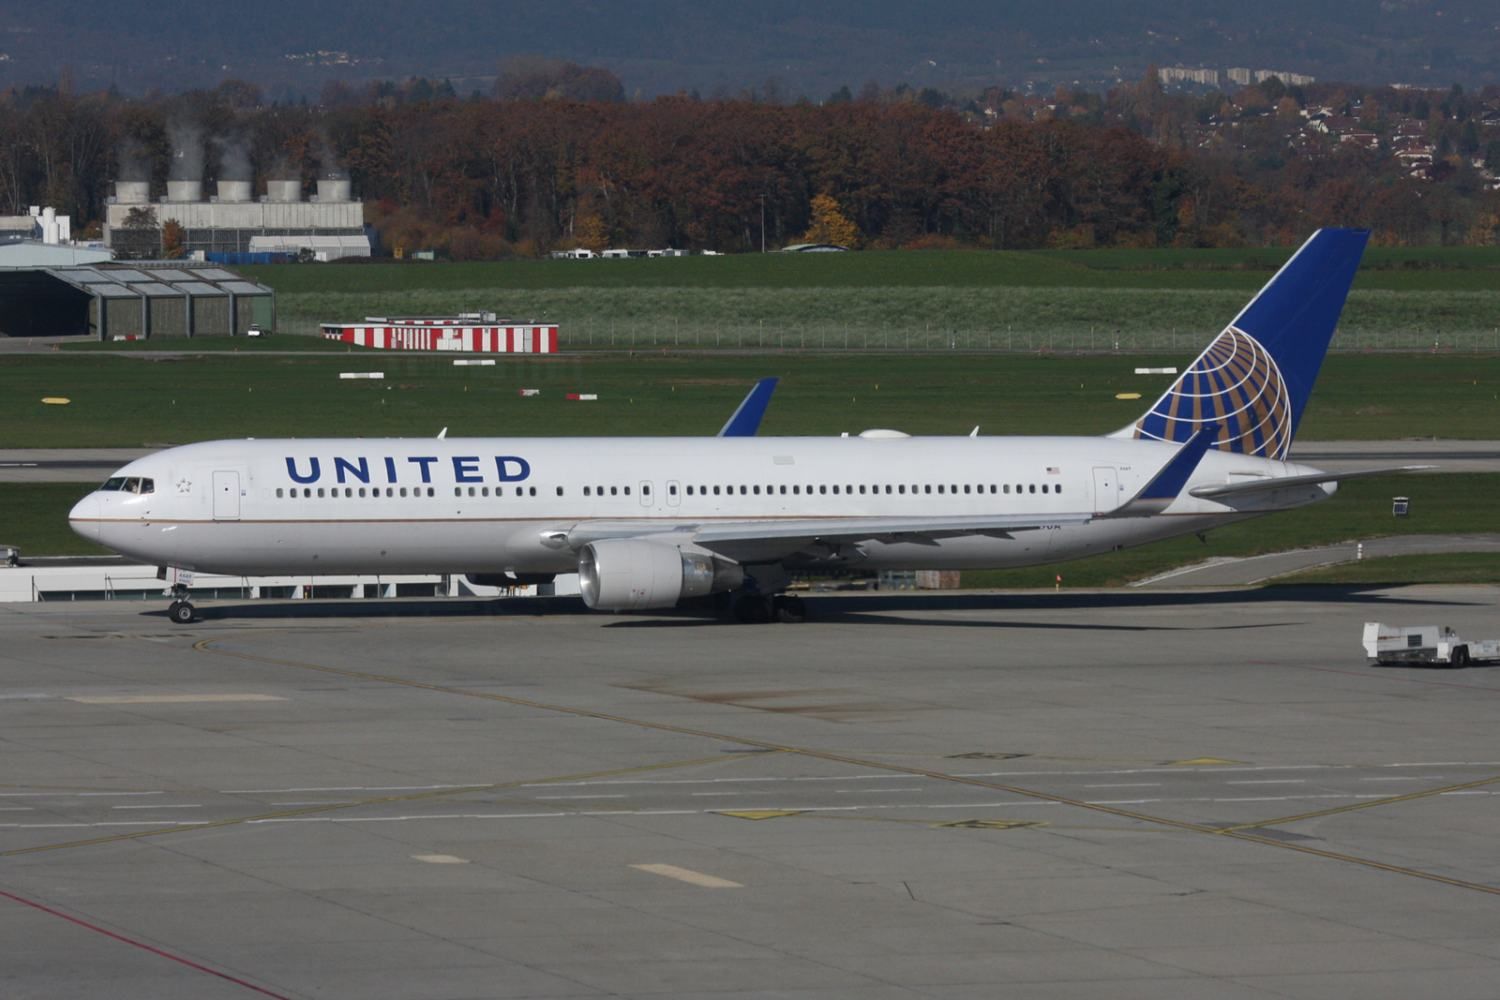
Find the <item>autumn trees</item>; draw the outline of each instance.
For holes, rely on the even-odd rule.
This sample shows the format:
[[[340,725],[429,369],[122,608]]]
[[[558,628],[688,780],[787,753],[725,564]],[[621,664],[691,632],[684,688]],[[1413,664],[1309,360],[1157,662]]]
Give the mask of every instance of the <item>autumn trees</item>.
[[[0,95],[0,213],[43,202],[75,215],[79,230],[100,217],[113,180],[135,172],[162,185],[172,153],[170,133],[186,121],[208,138],[205,174],[214,179],[236,148],[259,186],[270,177],[300,176],[307,183],[331,168],[348,172],[386,246],[432,249],[462,258],[541,254],[554,247],[681,247],[740,252],[810,240],[873,248],[944,245],[1000,248],[1199,245],[1296,241],[1317,224],[1369,224],[1387,241],[1461,240],[1492,231],[1500,200],[1466,161],[1430,179],[1414,179],[1388,157],[1331,143],[1302,153],[1287,147],[1286,129],[1301,122],[1283,95],[1203,141],[1191,138],[1233,109],[1226,100],[1184,99],[1146,89],[1105,96],[1060,93],[1037,120],[1024,119],[1019,97],[995,94],[995,116],[873,94],[816,105],[669,97],[647,102],[625,102],[612,82],[564,63],[513,65],[494,97],[458,98],[451,87],[400,84],[330,93],[324,105],[264,105],[254,87],[230,82],[214,90],[147,100],[40,90]],[[1437,133],[1473,159],[1500,161],[1500,139],[1477,126],[1470,96],[1452,94],[1427,103]],[[1468,114],[1463,128],[1446,125],[1441,104]],[[1415,114],[1417,98],[1402,92],[1387,100],[1408,102]]]

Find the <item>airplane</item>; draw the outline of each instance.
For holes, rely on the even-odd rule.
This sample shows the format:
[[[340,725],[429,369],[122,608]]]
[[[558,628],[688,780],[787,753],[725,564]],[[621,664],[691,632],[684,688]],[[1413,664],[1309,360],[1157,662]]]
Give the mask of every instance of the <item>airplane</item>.
[[[237,575],[439,573],[535,582],[576,570],[586,606],[613,612],[672,607],[689,598],[721,594],[741,622],[802,621],[802,601],[786,593],[791,574],[835,570],[996,568],[1058,562],[1188,534],[1329,498],[1341,480],[1421,467],[1329,473],[1289,461],[1287,456],[1369,236],[1365,230],[1325,229],[1315,232],[1138,420],[1105,436],[911,436],[886,429],[839,437],[768,437],[732,432],[736,417],[715,437],[216,440],[171,448],[128,463],[71,510],[71,527],[87,539],[159,567]],[[169,616],[180,624],[196,618],[187,589],[174,584]]]

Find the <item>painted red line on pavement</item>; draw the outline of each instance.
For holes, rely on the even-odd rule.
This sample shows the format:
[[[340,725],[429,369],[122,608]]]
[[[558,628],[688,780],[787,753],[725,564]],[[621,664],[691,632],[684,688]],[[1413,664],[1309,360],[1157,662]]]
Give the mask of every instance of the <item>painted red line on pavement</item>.
[[[294,1000],[289,997],[184,957],[89,922],[38,902],[1,889],[0,896],[50,915],[67,921],[81,927],[203,973],[211,975],[275,1000]]]

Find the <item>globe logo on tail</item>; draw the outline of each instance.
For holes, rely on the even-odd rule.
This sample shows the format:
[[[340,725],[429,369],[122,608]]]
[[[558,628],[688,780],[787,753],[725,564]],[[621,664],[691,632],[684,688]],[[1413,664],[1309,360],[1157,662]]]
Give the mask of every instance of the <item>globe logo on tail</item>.
[[[1218,450],[1283,460],[1290,449],[1292,423],[1290,391],[1274,359],[1258,340],[1232,325],[1221,334],[1135,425],[1135,438],[1185,443],[1203,424],[1218,423],[1222,428],[1213,446]]]

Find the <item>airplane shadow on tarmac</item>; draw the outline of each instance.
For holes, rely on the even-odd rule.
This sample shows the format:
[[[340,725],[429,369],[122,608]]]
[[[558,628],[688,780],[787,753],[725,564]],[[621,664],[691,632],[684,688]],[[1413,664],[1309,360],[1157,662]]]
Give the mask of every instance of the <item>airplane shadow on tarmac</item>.
[[[810,623],[929,625],[947,627],[1011,627],[1135,631],[1202,630],[1202,626],[1101,625],[1087,622],[1046,624],[1023,620],[985,621],[884,616],[909,612],[990,611],[998,612],[1136,609],[1179,607],[1205,609],[1275,603],[1368,605],[1372,611],[1382,608],[1475,606],[1475,602],[1426,598],[1418,599],[1380,593],[1390,584],[1274,586],[1256,589],[1195,592],[1119,591],[1011,593],[919,593],[809,594],[805,598]],[[572,617],[592,615],[577,597],[548,598],[452,599],[429,598],[220,602],[197,606],[199,622],[362,619],[376,617],[397,618]],[[703,601],[679,608],[658,610],[607,622],[606,628],[698,627],[722,624],[711,602]],[[165,607],[142,611],[145,616],[166,617]],[[1217,630],[1268,626],[1262,625],[1212,625]]]

